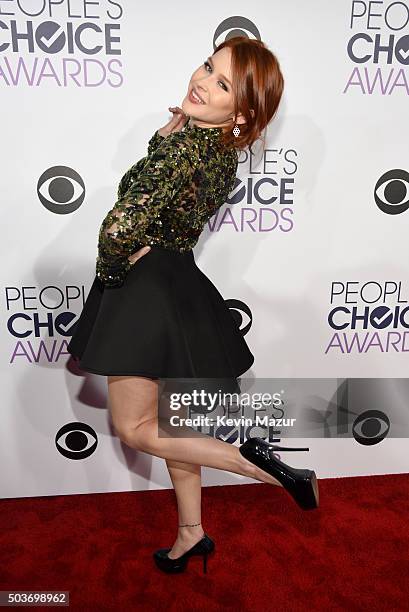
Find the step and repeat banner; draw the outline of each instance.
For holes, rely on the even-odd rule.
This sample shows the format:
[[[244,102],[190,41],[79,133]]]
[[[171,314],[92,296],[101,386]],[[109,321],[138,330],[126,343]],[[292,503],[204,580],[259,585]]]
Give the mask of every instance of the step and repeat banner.
[[[249,391],[261,386],[277,394],[274,423],[261,419],[251,426],[244,418],[220,421],[207,432],[236,445],[254,434],[304,449],[280,456],[293,466],[314,468],[319,478],[408,472],[409,386],[409,2],[292,0],[196,4],[193,12],[188,1],[143,3],[126,0],[0,0],[0,89],[2,105],[1,187],[2,191],[1,342],[2,425],[0,429],[1,498],[167,488],[172,487],[164,460],[129,448],[116,437],[109,418],[106,378],[79,371],[66,349],[94,277],[99,225],[115,201],[118,182],[126,170],[146,153],[148,140],[170,117],[167,106],[181,105],[191,75],[221,41],[236,34],[262,40],[278,57],[285,80],[285,90],[277,117],[268,127],[265,142],[240,155],[236,185],[222,208],[210,219],[194,251],[197,264],[220,290],[256,358],[253,367],[242,376],[242,388]],[[234,474],[203,467],[203,485],[256,482]],[[296,417],[303,426],[290,432],[289,417]]]

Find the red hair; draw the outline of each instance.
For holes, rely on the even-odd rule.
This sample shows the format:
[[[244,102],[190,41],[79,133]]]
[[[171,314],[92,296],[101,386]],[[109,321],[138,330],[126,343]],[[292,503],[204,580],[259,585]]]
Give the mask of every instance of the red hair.
[[[232,83],[234,103],[234,112],[236,117],[240,112],[244,117],[246,124],[238,124],[240,131],[239,137],[235,137],[231,129],[224,131],[221,137],[223,142],[227,146],[234,146],[238,151],[250,146],[259,138],[262,132],[275,115],[281,98],[284,86],[284,80],[277,57],[267,47],[262,41],[241,36],[237,36],[226,40],[219,44],[214,51],[213,55],[219,50],[228,46],[231,50]],[[249,110],[254,108],[254,117]]]

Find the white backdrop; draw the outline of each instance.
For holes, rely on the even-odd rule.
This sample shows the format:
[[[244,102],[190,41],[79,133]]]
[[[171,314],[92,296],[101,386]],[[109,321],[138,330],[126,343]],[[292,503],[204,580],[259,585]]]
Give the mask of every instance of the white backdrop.
[[[409,83],[409,2],[302,1],[298,0],[208,3],[169,2],[65,2],[49,7],[48,0],[0,1],[0,80],[2,107],[2,201],[3,207],[1,341],[2,426],[0,431],[1,497],[11,497],[167,488],[171,485],[164,461],[127,448],[112,433],[106,407],[106,378],[76,371],[68,362],[67,342],[94,277],[98,228],[115,201],[117,185],[124,172],[146,153],[148,138],[169,119],[168,106],[181,105],[191,74],[226,36],[241,34],[262,39],[278,57],[285,79],[285,90],[277,118],[270,124],[265,149],[259,146],[253,159],[241,153],[237,184],[228,201],[210,221],[195,249],[196,262],[228,300],[237,300],[252,313],[246,338],[256,362],[244,378],[301,378],[364,379],[361,389],[370,391],[371,380],[386,383],[391,404],[376,400],[370,405],[383,413],[399,404],[402,428],[407,434],[409,323],[408,235],[409,213]],[[306,438],[309,452],[291,453],[291,465],[315,468],[318,477],[379,474],[409,471],[406,433],[401,437],[387,436],[377,444],[364,444],[351,435],[344,439]],[[203,467],[203,484],[255,482],[232,474]],[[368,319],[353,326],[354,307],[359,318],[367,310]],[[398,307],[401,320],[390,320]]]

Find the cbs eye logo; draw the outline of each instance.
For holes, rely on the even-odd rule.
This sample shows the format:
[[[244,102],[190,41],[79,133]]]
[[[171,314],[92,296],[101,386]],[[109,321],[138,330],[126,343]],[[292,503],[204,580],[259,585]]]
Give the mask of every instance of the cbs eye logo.
[[[214,49],[224,40],[226,40],[236,36],[245,36],[248,38],[253,38],[261,41],[261,36],[260,32],[254,23],[250,20],[242,16],[235,16],[231,16],[223,20],[216,29],[213,38],[213,45]]]
[[[394,169],[386,172],[379,178],[375,186],[374,193],[375,202],[381,211],[387,214],[394,215],[403,213],[409,209],[409,173],[402,169]]]
[[[252,323],[253,319],[252,314],[250,309],[244,302],[234,299],[229,299],[224,301],[225,302],[236,323],[239,330],[243,336],[250,330]],[[247,315],[248,320],[246,323],[243,315]]]
[[[55,166],[46,170],[40,177],[37,184],[37,193],[40,200],[44,207],[51,212],[58,214],[69,214],[78,209],[84,200],[85,196],[85,185],[81,177],[76,171],[69,167],[65,166]]]
[[[79,422],[73,422],[65,425],[58,431],[55,438],[55,442],[57,449],[64,457],[75,460],[81,460],[90,456],[96,449],[98,442],[97,434],[89,425]]]
[[[352,427],[352,435],[359,444],[369,446],[377,444],[383,440],[388,435],[390,428],[390,420],[386,414],[377,410],[367,410],[358,416],[355,420]]]

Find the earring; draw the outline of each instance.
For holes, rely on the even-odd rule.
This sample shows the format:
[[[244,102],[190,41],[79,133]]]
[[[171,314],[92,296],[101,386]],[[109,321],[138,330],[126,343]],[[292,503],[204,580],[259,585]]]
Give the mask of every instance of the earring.
[[[232,131],[235,137],[238,137],[240,133],[240,129],[236,123],[235,126],[233,130]]]

